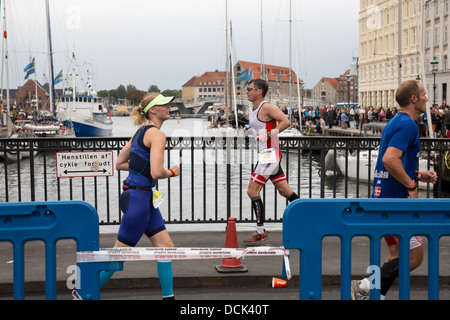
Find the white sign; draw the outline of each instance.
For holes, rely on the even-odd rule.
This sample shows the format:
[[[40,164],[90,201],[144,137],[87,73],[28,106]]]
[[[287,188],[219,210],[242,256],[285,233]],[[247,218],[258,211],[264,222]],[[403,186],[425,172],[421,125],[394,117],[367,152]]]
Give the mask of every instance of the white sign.
[[[59,178],[88,177],[101,176],[110,176],[114,175],[113,164],[113,151],[89,151],[87,152],[56,152],[56,171],[58,179]]]

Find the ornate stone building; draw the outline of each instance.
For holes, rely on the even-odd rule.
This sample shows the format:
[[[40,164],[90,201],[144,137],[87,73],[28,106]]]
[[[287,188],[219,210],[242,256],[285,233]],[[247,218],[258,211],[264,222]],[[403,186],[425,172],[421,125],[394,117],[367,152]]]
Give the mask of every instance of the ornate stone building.
[[[391,108],[396,106],[395,97],[395,92],[399,84],[404,81],[421,78],[423,64],[420,61],[420,39],[419,34],[422,24],[423,0],[360,0],[359,27],[359,104],[365,107],[387,107]],[[402,6],[399,12],[399,2]],[[398,22],[401,15],[401,24]],[[399,25],[401,29],[399,38]]]

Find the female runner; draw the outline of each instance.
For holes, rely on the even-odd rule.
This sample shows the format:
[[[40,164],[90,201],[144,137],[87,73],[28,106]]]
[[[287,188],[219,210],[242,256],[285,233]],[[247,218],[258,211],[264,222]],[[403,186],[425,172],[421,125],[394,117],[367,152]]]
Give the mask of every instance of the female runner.
[[[124,182],[124,191],[120,197],[120,207],[124,215],[121,222],[116,242],[114,247],[134,247],[144,234],[149,238],[154,247],[174,247],[173,243],[166,228],[159,209],[154,207],[152,202],[153,196],[152,188],[156,185],[157,179],[163,179],[178,176],[180,172],[178,165],[166,170],[163,165],[166,136],[160,129],[164,121],[169,119],[169,104],[175,97],[166,97],[157,93],[149,93],[143,99],[139,107],[134,109],[131,116],[135,125],[141,126],[121,151],[117,159],[116,170],[129,170],[129,175]],[[158,260],[157,269],[162,289],[163,299],[174,299],[173,290],[172,264],[170,260]],[[102,287],[113,275],[112,270],[100,273],[100,286]]]

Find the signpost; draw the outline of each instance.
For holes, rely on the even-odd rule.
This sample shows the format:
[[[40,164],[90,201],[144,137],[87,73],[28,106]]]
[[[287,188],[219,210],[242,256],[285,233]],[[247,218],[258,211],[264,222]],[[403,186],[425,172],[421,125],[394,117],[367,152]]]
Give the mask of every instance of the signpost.
[[[100,176],[110,176],[114,175],[113,158],[113,151],[87,151],[85,152],[56,152],[56,172],[58,178],[91,177]]]

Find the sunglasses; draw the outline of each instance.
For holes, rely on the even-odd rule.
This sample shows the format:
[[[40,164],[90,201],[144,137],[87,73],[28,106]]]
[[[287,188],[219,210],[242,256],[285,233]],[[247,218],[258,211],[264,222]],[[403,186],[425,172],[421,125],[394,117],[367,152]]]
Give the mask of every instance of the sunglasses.
[[[247,92],[250,92],[251,90],[255,90],[255,91],[260,89],[256,88],[247,87],[246,91],[247,89]]]

